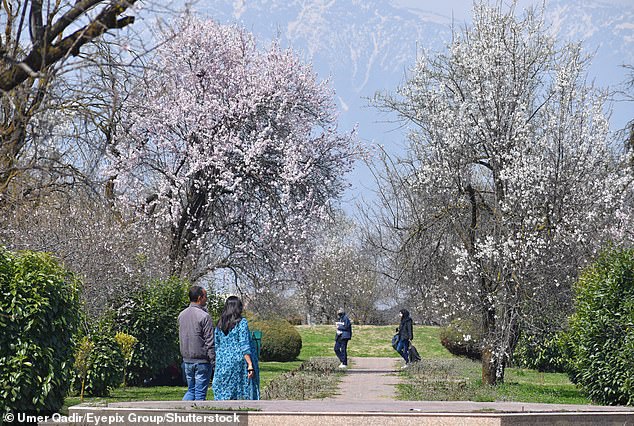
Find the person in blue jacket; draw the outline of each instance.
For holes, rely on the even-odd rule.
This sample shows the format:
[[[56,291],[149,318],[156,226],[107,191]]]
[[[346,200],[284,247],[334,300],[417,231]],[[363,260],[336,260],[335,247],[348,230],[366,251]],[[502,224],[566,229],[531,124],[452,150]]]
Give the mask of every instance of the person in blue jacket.
[[[347,345],[352,336],[352,325],[350,320],[343,308],[339,308],[337,313],[338,317],[336,324],[336,334],[334,350],[341,363],[338,368],[344,369],[347,368],[348,361],[347,354]]]

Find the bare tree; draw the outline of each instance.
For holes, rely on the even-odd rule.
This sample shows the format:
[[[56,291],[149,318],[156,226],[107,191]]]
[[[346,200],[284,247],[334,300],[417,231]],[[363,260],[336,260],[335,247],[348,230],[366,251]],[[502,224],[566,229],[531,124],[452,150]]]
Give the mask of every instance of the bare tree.
[[[137,0],[88,0],[44,2],[40,0],[6,0],[0,3],[0,24],[4,29],[0,41],[0,197],[5,195],[12,180],[27,170],[41,169],[40,161],[22,161],[23,152],[32,139],[30,125],[33,117],[41,112],[48,99],[63,65],[70,67],[79,62],[68,58],[79,56],[83,47],[97,39],[109,30],[121,29],[133,23],[134,17],[124,16]]]
[[[0,181],[0,243],[15,249],[28,249],[52,252],[72,270],[83,278],[85,300],[90,313],[99,313],[112,298],[120,295],[146,277],[164,276],[164,261],[155,261],[165,255],[162,234],[139,226],[122,206],[116,206],[112,197],[112,183],[105,174],[105,154],[112,142],[114,129],[120,120],[121,106],[129,91],[128,85],[132,75],[142,73],[143,63],[138,56],[147,51],[143,40],[132,41],[133,33],[121,38],[96,38],[82,45],[82,49],[42,68],[9,91],[1,92],[3,109],[2,135],[19,143],[13,144],[2,138],[1,152],[4,148],[5,179]],[[105,7],[117,2],[94,2],[93,8],[77,16],[77,22],[69,24],[69,30],[96,20]],[[25,57],[30,40],[13,27],[17,52]],[[49,2],[46,6],[50,20],[65,12],[66,3],[58,2],[56,10]],[[23,14],[28,5],[6,2],[0,7],[19,7]],[[85,3],[75,1],[77,8]],[[121,13],[132,3],[127,3]]]
[[[112,209],[111,205],[87,186],[75,185],[71,197],[66,191],[56,191],[40,197],[36,203],[18,203],[11,217],[4,217],[0,231],[0,241],[14,251],[26,249],[54,253],[67,267],[81,278],[83,283],[82,294],[88,314],[97,315],[115,298],[125,296],[130,289],[150,278],[167,277],[169,272],[164,261],[168,246],[168,239],[131,221],[122,220],[120,211]]]

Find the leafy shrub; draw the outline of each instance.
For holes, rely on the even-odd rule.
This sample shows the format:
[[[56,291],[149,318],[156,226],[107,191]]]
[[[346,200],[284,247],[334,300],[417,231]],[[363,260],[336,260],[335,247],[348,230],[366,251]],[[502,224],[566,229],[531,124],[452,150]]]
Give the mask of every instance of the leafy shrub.
[[[127,385],[126,381],[127,369],[131,361],[134,354],[134,348],[138,341],[135,337],[125,333],[121,332],[117,332],[115,335],[115,340],[119,346],[124,359],[123,378],[123,386]]]
[[[81,394],[82,384],[84,388],[83,394],[90,396],[108,396],[111,389],[117,387],[122,383],[125,360],[120,347],[115,338],[110,324],[106,321],[101,321],[83,338],[76,354],[76,374],[73,388]]]
[[[283,319],[270,319],[266,320],[257,320],[248,324],[251,331],[258,330],[262,331],[262,344],[260,358],[263,361],[280,361],[282,362],[294,360],[300,353],[302,345],[302,339],[296,328],[287,321]]]
[[[440,331],[440,340],[442,345],[451,353],[458,356],[463,356],[473,360],[481,360],[481,331],[474,321],[468,320],[454,320]]]
[[[188,291],[191,284],[185,280],[174,277],[166,280],[153,280],[141,286],[125,300],[115,303],[116,309],[114,316],[115,328],[138,339],[127,367],[126,382],[131,385],[166,383],[173,381],[180,382],[182,377],[179,371],[180,365],[180,357],[178,329],[178,314],[189,305]],[[207,308],[215,323],[225,302],[219,296],[208,293]],[[166,379],[162,377],[167,375],[171,376]]]
[[[142,286],[126,300],[119,303],[114,318],[115,326],[118,330],[135,337],[138,341],[133,352],[127,371],[127,383],[133,385],[140,385],[148,382],[170,365],[179,364],[178,314],[189,305],[188,292],[190,285],[187,281],[176,278],[165,280],[154,280]]]
[[[634,250],[622,250],[610,249],[601,255],[597,262],[584,272],[575,286],[575,312],[570,319],[570,330],[566,338],[569,360],[569,373],[571,380],[579,385],[593,401],[604,404],[634,404]]]
[[[79,342],[75,356],[75,361],[74,368],[75,366],[76,379],[80,388],[80,401],[84,401],[86,379],[90,368],[90,356],[94,347],[94,345],[86,335]]]
[[[517,366],[537,370],[541,372],[566,372],[566,366],[562,344],[558,333],[532,334],[524,333],[520,338],[514,351],[513,357],[513,361]]]
[[[56,412],[61,408],[71,382],[74,344],[73,336],[80,323],[79,281],[48,254],[31,252],[12,253],[0,247],[0,413],[10,411],[46,415]]]

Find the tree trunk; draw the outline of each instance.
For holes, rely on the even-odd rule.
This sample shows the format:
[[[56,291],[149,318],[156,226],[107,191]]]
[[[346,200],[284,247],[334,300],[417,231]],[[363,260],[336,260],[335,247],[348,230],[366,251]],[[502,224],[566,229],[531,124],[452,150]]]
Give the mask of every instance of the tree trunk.
[[[482,380],[483,384],[494,385],[502,384],[504,381],[505,364],[504,358],[497,357],[493,355],[494,350],[493,345],[488,345],[482,349]]]
[[[170,275],[180,277],[183,269],[184,259],[187,253],[186,250],[181,243],[182,241],[182,235],[172,230],[172,238],[169,251],[169,255]]]
[[[483,384],[492,385],[496,385],[496,376],[492,358],[493,358],[493,353],[491,346],[487,346],[482,348],[482,358],[481,356],[482,364],[482,372],[481,372]]]
[[[505,365],[504,356],[496,355],[495,351],[500,349],[495,347],[497,322],[495,316],[496,314],[495,307],[490,305],[484,298],[483,327],[484,345],[482,349],[482,380],[483,384],[491,385],[495,385],[503,383],[504,377],[504,371]],[[483,280],[483,287],[488,288],[486,281]]]

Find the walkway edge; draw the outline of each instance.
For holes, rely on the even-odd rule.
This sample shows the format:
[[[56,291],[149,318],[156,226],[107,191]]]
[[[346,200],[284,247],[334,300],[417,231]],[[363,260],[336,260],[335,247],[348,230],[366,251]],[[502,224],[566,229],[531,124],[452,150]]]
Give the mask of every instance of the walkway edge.
[[[239,411],[235,414],[243,420],[238,424],[247,424],[252,426],[267,425],[296,425],[309,426],[380,425],[392,426],[409,425],[501,425],[553,424],[574,426],[603,424],[612,425],[634,425],[634,410],[624,409],[620,410],[585,411],[571,412],[422,412],[418,411],[402,412],[336,411]],[[86,404],[70,407],[69,413],[76,418],[87,418],[88,413],[105,418],[115,418],[123,420],[114,424],[133,424],[142,426],[157,425],[156,419],[163,416],[179,414],[180,418],[184,418],[188,415],[202,416],[218,413],[226,415],[228,411],[217,411],[218,401],[208,401],[203,405],[175,407],[175,402],[163,402],[166,406],[160,407],[161,402],[154,401],[145,403],[136,403],[132,406],[123,407],[124,403],[111,404],[105,407],[90,406]],[[191,425],[191,421],[164,423],[172,426]],[[144,423],[136,420],[144,417],[153,420]],[[234,407],[248,401],[225,401],[233,402]],[[75,422],[67,425],[87,425],[92,423]],[[129,421],[131,414],[136,421]]]

